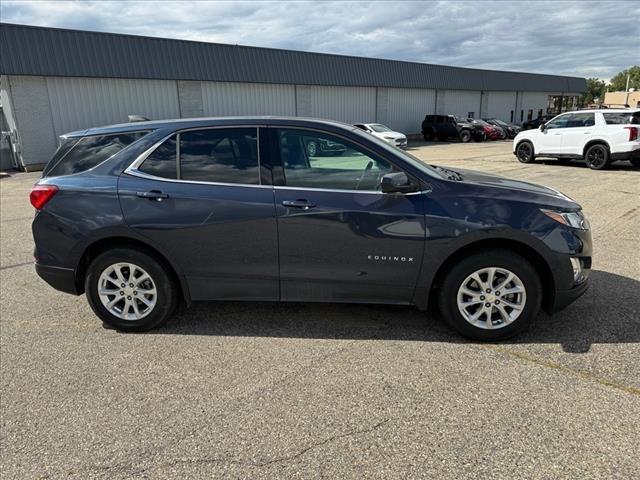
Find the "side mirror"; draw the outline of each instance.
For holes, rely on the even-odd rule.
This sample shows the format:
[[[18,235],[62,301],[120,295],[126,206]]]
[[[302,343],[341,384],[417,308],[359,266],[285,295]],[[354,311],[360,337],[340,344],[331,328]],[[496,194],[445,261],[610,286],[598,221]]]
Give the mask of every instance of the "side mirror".
[[[392,172],[384,175],[381,180],[381,189],[383,193],[406,193],[416,191],[415,185],[411,184],[408,176],[403,172]]]
[[[540,124],[539,129],[541,132],[544,132],[546,128],[546,127],[545,123],[541,123],[543,124]]]

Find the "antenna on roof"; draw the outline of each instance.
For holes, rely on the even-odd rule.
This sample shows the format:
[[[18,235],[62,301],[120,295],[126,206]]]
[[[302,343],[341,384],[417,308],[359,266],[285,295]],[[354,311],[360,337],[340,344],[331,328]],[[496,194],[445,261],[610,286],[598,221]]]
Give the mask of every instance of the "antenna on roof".
[[[128,115],[128,121],[130,122],[134,122],[149,121],[150,119],[144,116],[135,114],[133,115]]]

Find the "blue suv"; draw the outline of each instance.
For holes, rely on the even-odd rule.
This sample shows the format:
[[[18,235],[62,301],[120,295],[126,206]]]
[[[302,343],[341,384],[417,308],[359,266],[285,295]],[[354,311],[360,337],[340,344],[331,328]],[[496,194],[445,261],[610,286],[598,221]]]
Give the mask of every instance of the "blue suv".
[[[587,289],[592,254],[589,225],[577,203],[553,189],[472,171],[456,171],[427,164],[353,126],[327,121],[296,118],[252,117],[137,122],[75,132],[62,136],[62,143],[31,192],[31,201],[37,211],[32,225],[37,273],[55,289],[78,295],[85,292],[92,311],[106,323],[122,331],[143,331],[159,326],[169,318],[179,304],[202,300],[237,300],[411,304],[421,309],[436,303],[445,320],[462,335],[479,340],[501,340],[522,331],[542,307],[550,312],[563,308]],[[309,151],[308,144],[335,146],[332,156]]]

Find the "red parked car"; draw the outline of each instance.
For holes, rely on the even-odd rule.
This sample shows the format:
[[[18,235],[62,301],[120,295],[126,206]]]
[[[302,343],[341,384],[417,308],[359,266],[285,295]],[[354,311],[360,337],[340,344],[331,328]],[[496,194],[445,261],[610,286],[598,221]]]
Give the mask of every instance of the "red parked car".
[[[505,139],[506,135],[504,131],[500,128],[490,124],[483,120],[479,119],[475,119],[469,118],[469,122],[475,125],[481,126],[484,132],[487,139],[492,140],[498,140]]]

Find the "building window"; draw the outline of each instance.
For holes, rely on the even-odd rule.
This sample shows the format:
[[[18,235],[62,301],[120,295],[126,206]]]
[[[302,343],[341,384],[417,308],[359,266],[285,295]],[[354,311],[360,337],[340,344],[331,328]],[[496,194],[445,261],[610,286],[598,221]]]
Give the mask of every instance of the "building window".
[[[475,112],[468,112],[468,113],[467,117],[470,118],[474,118],[475,116]]]
[[[543,113],[543,109],[539,109],[538,112],[538,118],[542,117]]]
[[[512,123],[514,120],[514,110],[511,110],[510,113],[510,122]]]
[[[520,121],[521,123],[524,119],[524,110],[521,110]]]
[[[527,120],[529,120],[529,121],[533,119],[533,109],[529,109],[527,115]]]

